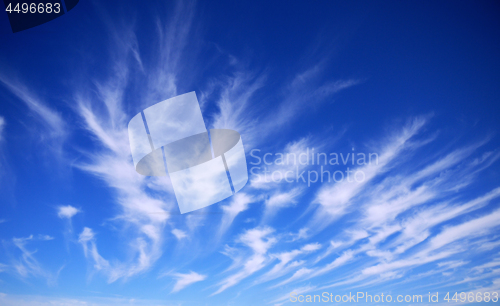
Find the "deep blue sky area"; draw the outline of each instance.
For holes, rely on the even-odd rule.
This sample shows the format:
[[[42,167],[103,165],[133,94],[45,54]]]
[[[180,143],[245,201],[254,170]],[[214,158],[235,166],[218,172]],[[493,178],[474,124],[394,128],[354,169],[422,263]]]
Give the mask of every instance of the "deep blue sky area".
[[[439,292],[439,305],[446,303],[446,293],[464,292],[475,297],[464,302],[483,305],[478,297],[497,303],[500,286],[500,4],[496,1],[97,1],[81,0],[73,10],[47,23],[13,34],[6,12],[0,12],[0,305],[253,305],[278,305],[301,304],[292,298],[326,292],[341,295],[360,291],[393,296],[423,295],[423,306],[430,292]],[[156,103],[194,90],[207,128],[234,129],[241,134],[248,170],[248,184],[230,198],[194,212],[181,214],[170,177],[145,177],[134,170],[127,127],[133,116]],[[307,163],[275,163],[280,154],[307,154]],[[341,161],[319,165],[310,161],[313,151]],[[310,180],[323,171],[342,174],[342,180]],[[376,154],[376,163],[358,163],[358,156]],[[346,171],[359,172],[363,180],[348,181]],[[341,162],[347,154],[355,154],[355,162]],[[294,176],[291,182],[281,179],[287,172]]]

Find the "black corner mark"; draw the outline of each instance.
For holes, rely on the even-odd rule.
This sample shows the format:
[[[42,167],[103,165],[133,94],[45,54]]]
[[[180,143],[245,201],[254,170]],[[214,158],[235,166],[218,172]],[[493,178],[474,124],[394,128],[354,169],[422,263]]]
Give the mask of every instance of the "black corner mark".
[[[65,14],[65,10],[64,3],[66,6],[66,12],[74,8],[78,4],[79,0],[67,0],[63,3],[59,0],[4,0],[5,10],[8,16],[11,27],[14,33],[34,27],[52,20]]]
[[[43,1],[37,0],[4,0],[5,7],[5,11],[8,15],[12,30],[14,33],[28,29],[52,20],[65,14],[61,0],[47,0]]]
[[[77,4],[78,4],[79,0],[64,0],[66,8],[66,10],[67,12],[74,8]]]

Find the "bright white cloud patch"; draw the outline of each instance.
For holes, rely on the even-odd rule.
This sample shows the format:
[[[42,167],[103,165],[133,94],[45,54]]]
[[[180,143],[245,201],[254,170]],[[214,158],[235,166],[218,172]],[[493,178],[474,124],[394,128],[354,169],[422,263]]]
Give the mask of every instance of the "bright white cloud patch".
[[[75,215],[80,212],[80,210],[70,205],[66,205],[68,206],[59,206],[58,209],[58,217],[61,218],[65,218],[70,219]]]
[[[188,286],[194,283],[202,281],[206,279],[206,275],[202,275],[192,271],[189,273],[185,274],[177,273],[171,275],[177,280],[171,292],[173,293],[178,292]]]
[[[174,236],[179,240],[184,239],[182,238],[186,238],[188,237],[186,233],[186,232],[183,231],[178,229],[174,229],[171,231]]]

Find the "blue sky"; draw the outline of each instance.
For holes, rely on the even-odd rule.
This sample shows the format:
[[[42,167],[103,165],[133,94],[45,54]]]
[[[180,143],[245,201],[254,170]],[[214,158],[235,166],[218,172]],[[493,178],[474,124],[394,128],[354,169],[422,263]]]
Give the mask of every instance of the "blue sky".
[[[500,6],[493,1],[465,2],[399,2],[369,3],[341,1],[290,2],[222,1],[217,3],[182,1],[177,2],[81,1],[70,13],[38,27],[12,34],[5,13],[0,19],[0,305],[290,305],[290,293],[305,294],[364,292],[375,294],[424,294],[439,292],[440,303],[447,292],[500,292],[500,120]],[[180,215],[169,177],[144,177],[134,171],[127,134],[127,122],[142,109],[161,101],[195,90],[207,128],[230,128],[241,133],[249,171],[254,168],[246,186],[234,196],[196,212]],[[377,154],[377,162],[328,164],[274,163],[279,153],[302,155],[313,150],[318,154]],[[281,175],[287,173],[346,172],[348,167],[363,174],[362,181],[308,182],[264,179],[264,171]],[[269,164],[255,163],[267,153]]]

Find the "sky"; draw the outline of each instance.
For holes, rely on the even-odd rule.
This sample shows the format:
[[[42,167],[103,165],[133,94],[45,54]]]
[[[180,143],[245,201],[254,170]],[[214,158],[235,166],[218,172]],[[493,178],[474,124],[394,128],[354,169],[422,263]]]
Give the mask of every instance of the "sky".
[[[378,2],[330,1],[98,1],[82,0],[70,12],[45,24],[13,34],[5,14],[0,14],[0,305],[292,305],[291,296],[331,293],[335,296],[359,292],[375,295],[424,295],[424,302],[404,305],[425,305],[429,294],[439,294],[437,305],[446,304],[445,293],[463,292],[483,296],[500,293],[500,182],[500,5],[495,1],[390,1]],[[181,215],[169,177],[147,177],[136,173],[131,155],[127,127],[130,118],[155,103],[192,91],[196,92],[206,127],[238,130],[245,149],[249,179],[245,187],[228,199],[190,213]]]

